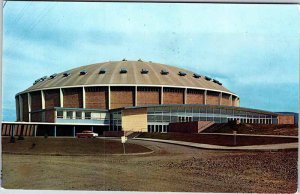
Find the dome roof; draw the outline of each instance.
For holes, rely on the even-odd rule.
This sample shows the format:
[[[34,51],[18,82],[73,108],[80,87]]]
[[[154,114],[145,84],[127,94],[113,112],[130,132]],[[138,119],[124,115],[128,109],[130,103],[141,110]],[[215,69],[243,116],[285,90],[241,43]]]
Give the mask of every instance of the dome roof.
[[[204,77],[206,76],[197,77],[200,76],[187,70],[167,65],[152,62],[134,61],[128,61],[124,60],[122,61],[116,61],[93,64],[76,68],[54,75],[53,78],[48,77],[44,77],[43,81],[38,81],[26,90],[23,92],[45,89],[69,87],[84,86],[109,85],[113,86],[116,85],[134,85],[157,86],[173,86],[193,88],[199,88],[213,90],[217,90],[232,93],[224,87],[216,80]]]

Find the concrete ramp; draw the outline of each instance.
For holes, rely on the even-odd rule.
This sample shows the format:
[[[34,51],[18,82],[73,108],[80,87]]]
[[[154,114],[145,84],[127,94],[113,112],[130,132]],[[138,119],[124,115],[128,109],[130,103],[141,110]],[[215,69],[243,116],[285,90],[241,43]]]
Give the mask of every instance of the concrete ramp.
[[[215,122],[211,121],[200,121],[198,127],[198,133],[200,133],[207,129],[208,128],[215,124]]]

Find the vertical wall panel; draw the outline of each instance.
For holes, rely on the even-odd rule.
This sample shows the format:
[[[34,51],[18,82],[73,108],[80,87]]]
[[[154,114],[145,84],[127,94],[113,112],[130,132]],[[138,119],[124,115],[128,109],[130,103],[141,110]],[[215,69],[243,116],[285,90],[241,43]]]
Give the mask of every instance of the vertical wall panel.
[[[163,104],[183,104],[184,102],[184,89],[180,88],[164,88],[163,95]]]
[[[111,87],[111,96],[110,94],[111,100],[111,109],[125,107],[130,106],[134,106],[134,100],[135,102],[134,95],[134,87]]]
[[[23,110],[22,117],[23,117],[23,121],[24,121],[28,122],[29,120],[29,116],[28,101],[28,97],[27,93],[23,94],[21,96],[23,103],[22,102],[23,108],[22,106]]]
[[[99,109],[108,109],[108,89],[105,87],[86,87],[85,90],[85,94],[86,108]]]
[[[60,93],[59,89],[54,89],[56,90],[44,90],[45,104],[45,108],[48,109],[46,108],[60,107]]]
[[[207,91],[207,104],[212,105],[219,105],[219,101],[220,99],[219,94],[221,93],[217,92]]]
[[[160,88],[148,87],[138,87],[137,90],[137,104],[138,106],[145,105],[152,105],[159,104],[160,102]]]
[[[83,103],[82,88],[66,88],[68,89],[63,89],[63,107],[70,108],[83,108]]]
[[[31,97],[31,111],[41,110],[42,108],[42,102],[41,95],[41,91],[35,91],[37,92],[32,92],[30,93]]]
[[[187,92],[187,97],[186,104],[204,104],[204,91],[191,89],[188,89]]]

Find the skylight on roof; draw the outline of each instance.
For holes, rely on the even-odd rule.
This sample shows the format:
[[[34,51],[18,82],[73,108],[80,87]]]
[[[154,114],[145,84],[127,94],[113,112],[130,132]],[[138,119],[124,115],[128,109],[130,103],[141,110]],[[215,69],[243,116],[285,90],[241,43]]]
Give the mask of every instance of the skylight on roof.
[[[149,70],[148,72],[148,69],[142,69],[141,72],[141,74],[148,74]]]
[[[166,70],[161,70],[161,74],[164,75],[168,75],[170,73]]]
[[[185,72],[180,71],[178,74],[178,75],[183,76],[187,75],[186,74]]]
[[[54,74],[50,75],[50,79],[54,79],[57,75],[55,72]]]
[[[71,75],[71,73],[69,72],[65,72],[64,74],[63,72],[63,77],[67,77]]]
[[[80,75],[86,75],[88,73],[86,72],[88,71],[84,70],[80,72]]]
[[[215,79],[213,79],[213,82],[218,84],[221,85],[222,85],[222,83]]]
[[[99,72],[99,74],[105,74],[106,73],[106,69],[102,68],[101,68]]]
[[[127,69],[125,68],[121,68],[120,73],[123,74],[127,73]]]
[[[205,76],[205,78],[208,82],[209,81],[213,79],[207,76]]]
[[[195,78],[200,78],[201,76],[201,75],[194,73],[193,76]]]

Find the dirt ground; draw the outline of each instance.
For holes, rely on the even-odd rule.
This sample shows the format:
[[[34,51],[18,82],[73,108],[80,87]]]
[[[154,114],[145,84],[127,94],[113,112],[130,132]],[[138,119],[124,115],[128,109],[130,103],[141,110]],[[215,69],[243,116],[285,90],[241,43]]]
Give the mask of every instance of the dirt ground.
[[[205,150],[169,144],[136,140],[129,140],[129,142],[145,146],[153,150],[155,153],[143,155],[129,155],[125,156],[119,155],[75,156],[52,156],[30,155],[3,154],[3,188],[19,189],[60,189],[83,190],[103,190],[126,191],[170,191],[217,192],[259,192],[278,193],[287,192],[292,193],[296,192],[297,184],[297,150],[273,152],[219,151]]]
[[[149,138],[156,139],[173,140],[190,142],[199,143],[216,145],[227,146],[234,146],[234,138],[232,135],[210,134],[199,134],[179,133],[143,133],[137,137],[142,138]],[[260,145],[272,144],[287,143],[298,142],[297,138],[274,137],[250,136],[241,136],[237,135],[236,138],[236,146]]]
[[[35,138],[33,137],[27,137],[23,140],[18,140],[14,143],[10,143],[10,138],[5,136],[2,140],[2,149],[4,153],[10,153],[31,154],[35,155],[37,154],[60,155],[89,155],[112,154],[123,154],[123,146],[120,139],[121,138],[114,140],[95,138],[90,139],[86,138],[47,138],[47,139],[40,137]],[[139,153],[150,152],[151,150],[143,146],[127,143],[125,147],[126,153]]]

